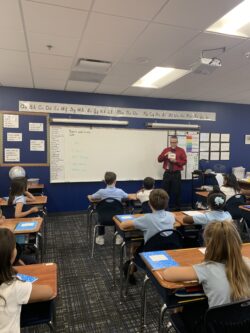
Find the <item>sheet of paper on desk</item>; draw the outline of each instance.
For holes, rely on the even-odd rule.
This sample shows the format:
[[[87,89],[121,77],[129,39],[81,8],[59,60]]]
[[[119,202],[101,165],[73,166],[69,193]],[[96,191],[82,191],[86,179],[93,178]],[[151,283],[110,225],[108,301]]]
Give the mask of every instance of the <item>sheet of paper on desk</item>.
[[[163,260],[168,260],[168,258],[164,255],[153,255],[149,257],[151,258],[150,259],[155,262],[157,262]]]
[[[198,249],[200,250],[199,251],[203,254],[205,254],[206,248],[207,247],[202,247]]]
[[[189,216],[193,216],[191,217],[202,214],[200,211],[183,211],[184,214]]]

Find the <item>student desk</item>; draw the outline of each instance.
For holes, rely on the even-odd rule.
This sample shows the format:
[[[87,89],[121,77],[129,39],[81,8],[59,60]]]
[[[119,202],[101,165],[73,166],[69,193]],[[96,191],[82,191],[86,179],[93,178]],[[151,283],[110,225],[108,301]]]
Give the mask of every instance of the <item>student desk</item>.
[[[33,283],[39,285],[49,285],[53,292],[53,299],[48,300],[44,302],[41,302],[23,305],[21,315],[21,327],[25,327],[44,323],[48,324],[50,328],[54,331],[55,321],[55,301],[54,301],[57,296],[57,265],[53,263],[49,263],[45,264],[40,264],[21,266],[14,267],[17,272],[22,274],[29,275],[33,276],[39,279]]]
[[[210,192],[208,191],[199,191],[195,192],[196,195],[202,197],[203,198],[207,198]]]
[[[21,218],[5,219],[3,223],[3,224],[0,225],[0,228],[7,228],[11,230],[15,235],[24,235],[35,234],[39,237],[37,238],[36,239],[36,247],[35,245],[36,253],[36,257],[38,257],[38,252],[40,248],[41,261],[43,257],[44,247],[43,240],[43,236],[40,232],[42,228],[43,224],[43,218],[39,217],[33,217],[29,218],[23,217],[25,218]],[[32,221],[37,222],[37,226],[33,229],[32,230],[28,230],[16,231],[15,229],[18,223],[23,222],[34,222]]]
[[[47,196],[36,196],[34,200],[35,201],[29,202],[27,202],[26,205],[45,205],[47,202]],[[0,198],[0,206],[6,206],[8,205],[8,201],[6,199],[2,198]]]
[[[28,191],[32,193],[32,194],[36,196],[39,195],[43,195],[44,191],[44,184],[28,184],[27,187]]]
[[[146,308],[146,285],[149,280],[154,284],[157,290],[163,299],[164,303],[163,307],[161,309],[159,324],[159,332],[161,332],[164,315],[168,308],[174,308],[185,305],[186,302],[191,302],[204,300],[206,296],[202,297],[201,296],[193,297],[187,297],[183,298],[175,296],[175,290],[189,286],[194,286],[198,285],[198,281],[182,282],[175,283],[173,282],[169,282],[163,279],[161,274],[162,270],[152,270],[148,262],[143,256],[142,259],[146,265],[146,276],[143,284],[141,296],[141,309],[140,328],[140,332],[144,331],[143,330],[143,324],[145,316]],[[191,266],[198,263],[202,262],[204,258],[204,254],[197,248],[192,248],[188,249],[171,250],[165,251],[181,266]],[[250,243],[246,243],[242,245],[242,255],[250,258]]]
[[[115,217],[114,215],[113,220],[116,226],[117,231],[115,233],[113,237],[113,281],[115,286],[115,265],[116,267],[115,258],[116,256],[115,251],[116,247],[115,243],[116,237],[119,234],[124,240],[120,247],[120,259],[119,263],[120,285],[120,301],[122,301],[123,295],[122,296],[123,286],[123,262],[125,246],[129,244],[129,243],[138,242],[143,242],[143,232],[139,230],[137,230],[133,228],[125,229],[123,228],[123,224],[116,215]],[[180,227],[183,223],[183,218],[185,214],[181,212],[173,212],[174,215],[176,220],[174,227]],[[145,215],[143,214],[134,214],[132,218],[136,218]],[[130,220],[125,220],[128,221]]]
[[[41,217],[35,217],[27,218],[23,217],[25,218],[21,218],[5,219],[4,221],[1,225],[0,223],[0,228],[6,228],[10,229],[13,233],[17,235],[20,234],[26,234],[35,233],[39,232],[42,226],[43,220]],[[37,226],[32,230],[28,230],[16,231],[15,229],[17,224],[21,222],[34,222],[32,221],[37,222]]]

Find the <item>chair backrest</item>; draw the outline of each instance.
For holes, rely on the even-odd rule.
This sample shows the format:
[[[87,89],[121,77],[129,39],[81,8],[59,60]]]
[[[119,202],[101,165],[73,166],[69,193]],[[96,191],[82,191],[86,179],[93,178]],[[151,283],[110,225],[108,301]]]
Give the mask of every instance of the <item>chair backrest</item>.
[[[142,203],[142,213],[146,214],[147,213],[152,213],[152,210],[149,204],[149,201],[146,201]]]
[[[245,195],[241,194],[237,194],[227,200],[224,210],[229,212],[231,215],[233,219],[241,219],[242,217],[242,212],[240,208],[239,207],[240,205],[244,205],[246,203],[246,199]]]
[[[159,231],[146,242],[143,247],[143,252],[166,250],[182,248],[183,246],[183,237],[179,231],[172,229],[164,229],[166,230]],[[166,235],[166,233],[169,234],[170,231],[172,233],[169,235]]]
[[[250,299],[241,301],[225,305],[214,307],[207,310],[205,317],[205,333],[236,333],[240,332],[241,333],[245,333],[250,332]]]
[[[120,215],[124,213],[124,209],[123,205],[119,200],[112,198],[107,198],[105,199],[104,199],[97,204],[96,209],[98,216],[98,218],[99,222],[104,223],[112,222],[113,216],[118,215]]]
[[[13,205],[7,205],[5,206],[1,206],[2,212],[2,213],[5,217],[6,218],[15,218],[15,206]]]

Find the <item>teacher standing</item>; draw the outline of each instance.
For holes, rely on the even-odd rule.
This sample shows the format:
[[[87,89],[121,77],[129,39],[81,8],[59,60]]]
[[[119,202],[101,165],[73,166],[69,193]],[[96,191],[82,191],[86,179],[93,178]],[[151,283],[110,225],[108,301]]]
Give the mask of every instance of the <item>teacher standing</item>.
[[[163,177],[163,189],[168,193],[170,197],[173,201],[175,210],[180,210],[181,206],[181,170],[183,170],[183,166],[187,164],[187,159],[185,151],[181,148],[177,146],[178,144],[178,140],[177,136],[171,136],[170,141],[170,147],[165,148],[162,152],[158,157],[158,162],[163,162],[163,167],[165,171]]]

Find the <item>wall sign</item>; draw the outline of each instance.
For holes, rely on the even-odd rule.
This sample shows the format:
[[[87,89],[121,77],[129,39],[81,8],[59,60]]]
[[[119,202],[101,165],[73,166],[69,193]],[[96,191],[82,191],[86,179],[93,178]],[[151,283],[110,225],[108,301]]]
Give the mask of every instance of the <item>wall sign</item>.
[[[130,108],[126,108],[103,106],[83,105],[71,104],[53,103],[26,101],[19,101],[19,111],[26,111],[43,113],[66,114],[86,115],[97,116],[117,117],[140,118],[147,118],[171,120],[188,120],[211,121],[216,121],[216,112],[204,112],[186,111],[166,110],[144,109]]]

